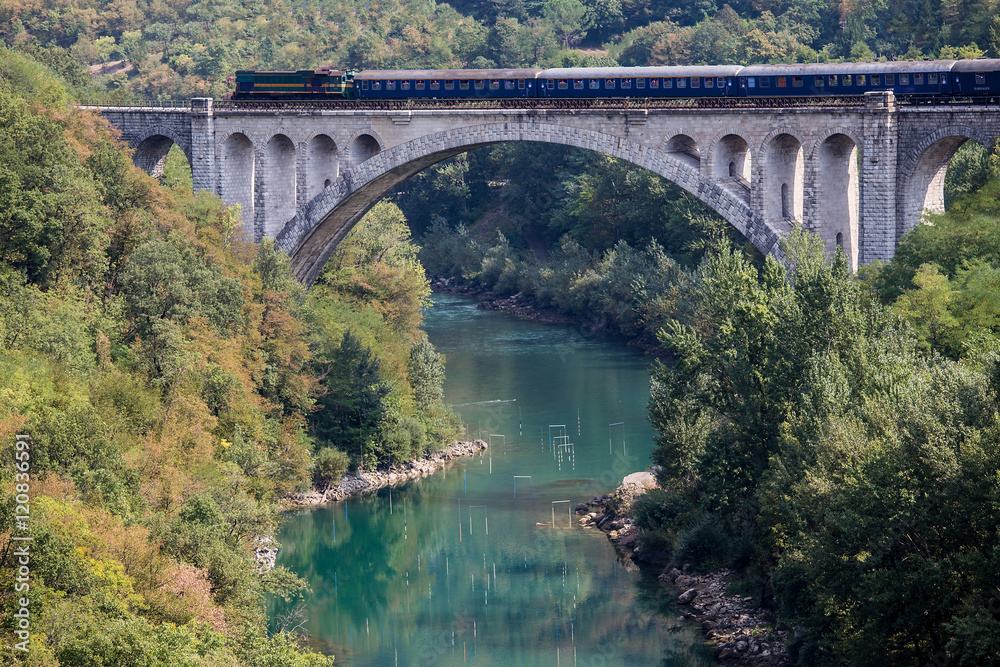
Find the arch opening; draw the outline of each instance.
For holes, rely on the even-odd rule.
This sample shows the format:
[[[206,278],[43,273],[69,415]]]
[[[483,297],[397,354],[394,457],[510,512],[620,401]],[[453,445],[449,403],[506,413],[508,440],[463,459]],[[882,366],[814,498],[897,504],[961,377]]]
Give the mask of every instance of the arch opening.
[[[225,140],[222,147],[222,167],[220,175],[220,195],[225,202],[239,205],[241,209],[241,219],[246,233],[251,237],[257,239],[254,228],[254,212],[255,170],[256,166],[253,145],[250,139],[242,133],[234,133]]]
[[[749,204],[750,200],[751,158],[748,142],[739,135],[731,134],[723,137],[718,143],[715,150],[715,179]]]
[[[788,134],[781,134],[774,138],[767,147],[764,175],[765,181],[770,184],[764,190],[764,205],[765,217],[769,222],[781,224],[782,228],[788,228],[789,223],[802,220],[803,191],[804,187],[804,165],[802,145],[796,138]]]
[[[815,229],[824,241],[826,251],[832,255],[838,246],[843,249],[852,270],[857,270],[859,254],[859,183],[858,148],[851,138],[843,134],[833,134],[819,146],[817,184],[818,196],[814,206],[812,217],[816,224]]]
[[[137,146],[133,155],[133,164],[154,178],[159,179],[163,178],[168,154],[176,141],[164,135],[157,134],[146,138]]]
[[[679,159],[695,169],[700,169],[701,161],[700,150],[695,140],[688,135],[678,134],[669,139],[666,146],[666,152],[676,158]]]
[[[272,237],[279,233],[285,224],[295,216],[296,208],[296,173],[295,146],[287,136],[279,134],[272,137],[265,148],[261,193],[264,220],[262,225],[265,235]]]
[[[337,146],[333,139],[326,135],[321,134],[310,140],[306,150],[306,201],[311,200],[319,194],[335,180],[339,173],[339,158]]]
[[[353,143],[350,150],[350,165],[352,168],[357,165],[368,160],[381,152],[381,148],[377,140],[369,134],[362,134],[357,137]]]
[[[943,137],[928,147],[917,160],[912,174],[908,180],[904,193],[905,198],[902,225],[897,231],[897,243],[902,235],[918,223],[926,213],[942,213],[945,209],[944,187],[948,165],[960,147],[970,139],[962,134]]]

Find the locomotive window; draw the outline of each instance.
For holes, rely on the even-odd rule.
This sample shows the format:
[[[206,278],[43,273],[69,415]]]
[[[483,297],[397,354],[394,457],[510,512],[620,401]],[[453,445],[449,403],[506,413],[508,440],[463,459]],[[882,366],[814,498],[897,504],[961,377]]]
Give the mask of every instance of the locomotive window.
[[[605,84],[605,88],[608,89],[614,89],[616,86],[616,80],[614,79],[606,79]]]
[[[985,73],[975,73],[975,85],[986,85],[986,80]]]
[[[787,78],[785,77],[776,77],[776,86],[779,87],[786,87],[787,85]]]
[[[713,88],[714,86],[714,79],[711,77],[705,77],[705,88]]]
[[[881,85],[881,80],[879,75],[872,75],[871,78],[871,83],[873,86],[877,86]]]
[[[372,81],[372,90],[380,90],[381,88],[382,82],[380,81]]]
[[[903,85],[909,85],[909,74],[900,74],[900,84]]]
[[[838,86],[838,76],[836,75],[831,75],[827,77],[827,83],[831,86]]]
[[[460,90],[469,90],[470,86],[468,80],[461,80],[459,83]]]
[[[584,88],[584,80],[582,79],[575,79],[573,85],[574,90],[583,90]]]
[[[523,79],[519,79],[518,82],[518,89],[525,89],[525,82]]]
[[[512,90],[515,88],[514,81],[515,80],[505,80],[504,85],[505,90]]]
[[[598,89],[599,87],[599,81],[596,79],[590,79],[589,85],[590,89]]]
[[[726,87],[725,86],[725,78],[723,77],[717,77],[716,79],[716,83],[717,87],[722,88]]]
[[[660,82],[659,78],[651,78],[649,81],[649,86],[651,89],[655,89],[659,88],[659,84]]]
[[[405,80],[401,82],[401,90],[409,90],[410,88],[410,82],[409,80]]]
[[[396,88],[396,81],[394,80],[387,80],[386,83],[386,90],[395,90]]]
[[[419,80],[415,82],[415,89],[418,90],[424,90],[425,88],[425,81]]]
[[[490,80],[490,85],[489,83],[490,90],[499,90],[500,88],[500,84],[499,80]]]
[[[621,88],[624,89],[631,89],[631,79],[629,78],[623,78],[621,81]]]
[[[823,76],[816,76],[814,79],[814,83],[815,87],[824,87],[825,83],[825,80]]]
[[[484,80],[475,80],[475,82],[474,86],[476,90],[484,90],[485,86],[485,84]]]
[[[566,80],[559,80],[558,83],[558,89],[561,90],[568,90],[568,81]]]
[[[687,86],[688,79],[685,77],[680,77],[678,78],[677,79],[677,88],[686,88]]]
[[[760,77],[759,83],[762,88],[770,87],[770,77]]]
[[[924,75],[922,74],[915,74],[914,77],[914,84],[917,85],[923,85],[924,83]]]
[[[938,83],[938,74],[936,73],[930,73],[932,74],[928,74],[928,84],[931,85],[937,85]]]
[[[792,83],[793,87],[803,87],[804,84],[803,77],[799,76],[792,76]]]
[[[439,90],[440,88],[440,81],[430,81],[430,89],[433,90]]]
[[[646,79],[642,78],[637,78],[636,81],[636,88],[639,89],[645,89],[646,85]]]
[[[846,86],[852,86],[852,75],[847,74],[849,75],[843,75],[843,85]]]
[[[895,85],[895,74],[886,74],[884,77],[884,84],[890,86]]]

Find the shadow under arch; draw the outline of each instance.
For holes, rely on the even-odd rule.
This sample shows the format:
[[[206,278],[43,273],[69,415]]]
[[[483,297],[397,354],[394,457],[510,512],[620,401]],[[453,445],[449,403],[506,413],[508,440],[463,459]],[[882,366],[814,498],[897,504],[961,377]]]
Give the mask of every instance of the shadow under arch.
[[[624,160],[664,177],[694,195],[729,222],[763,254],[781,256],[778,245],[781,235],[778,230],[753,214],[748,205],[727,189],[708,179],[683,161],[662,151],[642,146],[616,136],[553,124],[527,121],[473,126],[426,136],[386,149],[340,175],[332,184],[300,210],[276,237],[277,245],[291,254],[291,267],[297,278],[307,286],[312,284],[329,257],[354,225],[381,198],[411,176],[442,160],[476,148],[508,141],[528,141],[567,145],[591,150]]]
[[[188,162],[189,166],[193,164],[189,146],[172,136],[170,132],[156,131],[134,141],[132,160],[133,164],[154,178],[161,179],[163,175],[168,153],[175,144],[180,148]]]

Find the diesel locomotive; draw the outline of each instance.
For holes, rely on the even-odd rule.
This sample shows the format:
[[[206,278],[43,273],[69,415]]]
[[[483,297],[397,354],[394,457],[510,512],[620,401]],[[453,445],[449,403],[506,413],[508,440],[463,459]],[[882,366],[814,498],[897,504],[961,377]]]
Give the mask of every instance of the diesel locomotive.
[[[931,101],[964,98],[1000,101],[1000,59],[980,59],[847,63],[776,64],[743,66],[692,66],[523,69],[372,70],[360,71],[324,69],[293,71],[238,71],[232,100],[353,100],[566,98],[760,98],[857,96],[871,91],[890,90],[900,97],[917,97]]]

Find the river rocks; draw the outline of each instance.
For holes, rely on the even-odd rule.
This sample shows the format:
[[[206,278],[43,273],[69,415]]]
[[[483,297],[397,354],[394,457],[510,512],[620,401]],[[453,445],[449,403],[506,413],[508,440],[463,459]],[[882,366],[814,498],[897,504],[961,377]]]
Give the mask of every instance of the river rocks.
[[[584,503],[581,503],[576,506],[574,511],[578,514],[582,514],[586,513],[588,509],[588,505]]]
[[[279,547],[278,543],[270,536],[259,536],[255,538],[254,554],[257,565],[257,569],[259,573],[264,573],[274,568]]]
[[[680,594],[677,599],[678,604],[691,604],[698,595],[698,589],[691,588]]]

